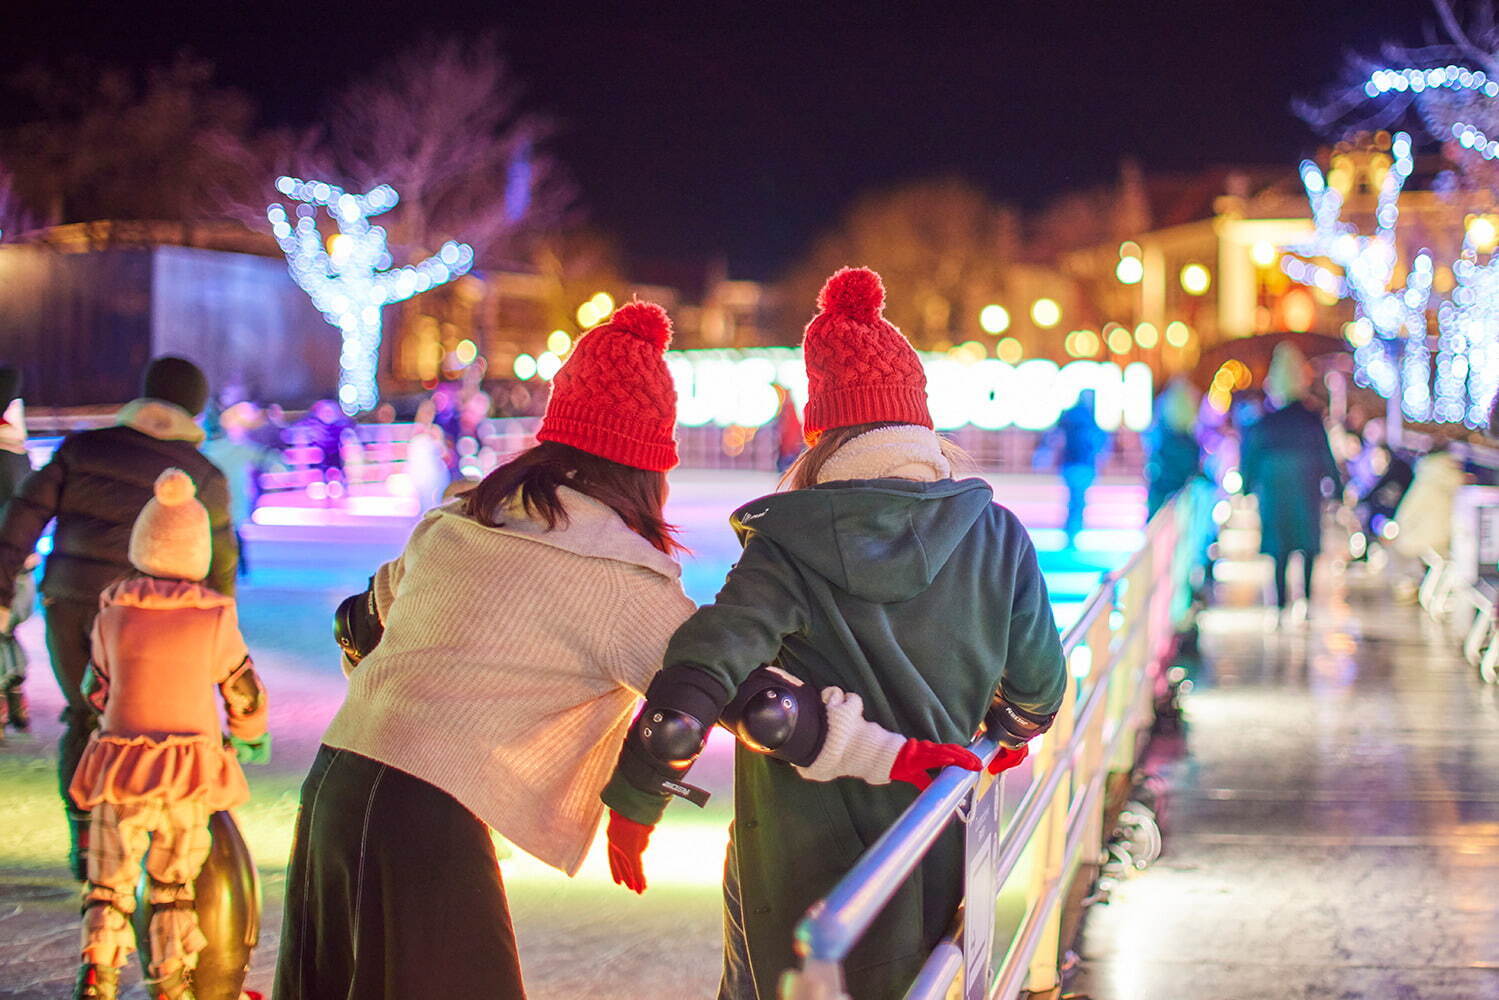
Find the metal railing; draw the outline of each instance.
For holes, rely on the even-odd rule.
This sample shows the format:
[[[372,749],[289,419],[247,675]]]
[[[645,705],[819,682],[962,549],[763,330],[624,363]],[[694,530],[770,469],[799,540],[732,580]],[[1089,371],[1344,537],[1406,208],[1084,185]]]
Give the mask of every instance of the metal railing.
[[[842,962],[954,818],[967,823],[968,857],[963,915],[936,946],[906,995],[907,1000],[947,997],[961,984],[964,999],[1008,1000],[1020,990],[1043,991],[1057,987],[1064,896],[1080,864],[1100,857],[1107,832],[1102,826],[1108,777],[1135,768],[1137,738],[1153,718],[1155,685],[1175,631],[1178,589],[1186,584],[1186,566],[1200,557],[1202,524],[1210,520],[1216,492],[1206,483],[1187,489],[1151,520],[1143,547],[1122,567],[1106,576],[1062,641],[1072,678],[1051,730],[1031,744],[1032,779],[1006,826],[999,828],[999,780],[987,774],[948,767],[868,850],[832,891],[810,909],[795,933],[801,968],[787,973],[780,989],[784,1000],[845,1000]],[[1026,911],[1017,930],[995,963],[995,906],[999,895],[1027,855]],[[982,736],[969,747],[987,764],[998,747]]]

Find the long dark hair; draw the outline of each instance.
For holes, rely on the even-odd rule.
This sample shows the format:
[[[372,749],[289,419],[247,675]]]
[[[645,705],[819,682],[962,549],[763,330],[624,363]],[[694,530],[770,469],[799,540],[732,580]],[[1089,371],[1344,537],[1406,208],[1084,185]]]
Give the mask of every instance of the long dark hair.
[[[464,499],[464,511],[479,522],[492,526],[504,526],[504,508],[517,493],[528,514],[544,522],[549,530],[568,523],[567,512],[557,490],[563,485],[589,496],[613,509],[630,528],[667,556],[686,549],[676,540],[677,528],[664,520],[663,509],[667,494],[666,474],[626,466],[564,444],[544,441],[491,471]]]

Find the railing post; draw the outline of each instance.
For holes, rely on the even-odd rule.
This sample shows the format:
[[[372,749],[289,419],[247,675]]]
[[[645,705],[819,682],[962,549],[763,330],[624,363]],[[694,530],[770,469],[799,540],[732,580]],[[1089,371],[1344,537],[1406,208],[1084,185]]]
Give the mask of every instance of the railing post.
[[[1027,903],[1035,907],[1047,894],[1049,887],[1063,877],[1066,858],[1067,816],[1072,790],[1072,780],[1070,776],[1061,781],[1032,840],[1034,853]],[[1057,906],[1048,914],[1030,965],[1025,989],[1033,993],[1045,993],[1059,987],[1060,936],[1062,907]],[[1042,780],[1052,769],[1065,763],[1058,753],[1067,747],[1073,733],[1077,702],[1077,686],[1069,677],[1062,703],[1052,727],[1040,741],[1041,746],[1035,750],[1034,780]]]

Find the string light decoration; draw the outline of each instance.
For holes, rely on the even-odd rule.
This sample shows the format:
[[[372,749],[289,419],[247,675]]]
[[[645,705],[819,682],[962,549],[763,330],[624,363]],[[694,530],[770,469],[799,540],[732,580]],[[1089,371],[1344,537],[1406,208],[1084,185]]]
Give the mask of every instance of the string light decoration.
[[[343,410],[350,415],[374,408],[378,400],[378,367],[383,307],[454,280],[471,269],[475,254],[469,245],[449,240],[435,254],[416,264],[394,267],[384,227],[370,224],[369,219],[395,208],[400,198],[391,186],[382,184],[363,194],[352,194],[333,184],[282,176],[276,183],[277,191],[297,204],[294,223],[285,206],[275,202],[266,209],[272,232],[287,259],[291,275],[325,317],[342,335],[338,400]],[[339,229],[325,240],[318,226],[318,209],[325,209]]]
[[[1397,264],[1396,228],[1399,217],[1398,198],[1414,168],[1411,139],[1405,132],[1391,138],[1392,163],[1379,188],[1373,235],[1361,235],[1353,225],[1342,220],[1343,196],[1312,160],[1303,161],[1299,171],[1312,210],[1314,233],[1310,239],[1287,248],[1293,255],[1282,259],[1282,269],[1293,280],[1338,297],[1352,297],[1360,316],[1368,320],[1376,336],[1355,350],[1356,379],[1388,397],[1400,387],[1402,412],[1410,419],[1425,420],[1431,417],[1431,402],[1426,312],[1432,286],[1433,269],[1430,254],[1423,250],[1415,256],[1404,287],[1391,288]],[[1341,270],[1341,276],[1319,263],[1326,259]]]

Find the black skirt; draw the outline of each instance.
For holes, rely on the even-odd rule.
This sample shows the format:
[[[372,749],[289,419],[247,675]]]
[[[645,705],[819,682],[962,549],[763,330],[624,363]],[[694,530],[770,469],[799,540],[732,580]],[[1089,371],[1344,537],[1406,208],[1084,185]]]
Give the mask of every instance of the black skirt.
[[[286,890],[285,916],[273,997],[283,1000],[524,1000],[517,948],[489,828],[451,796],[427,782],[363,756],[323,746],[304,784]]]

